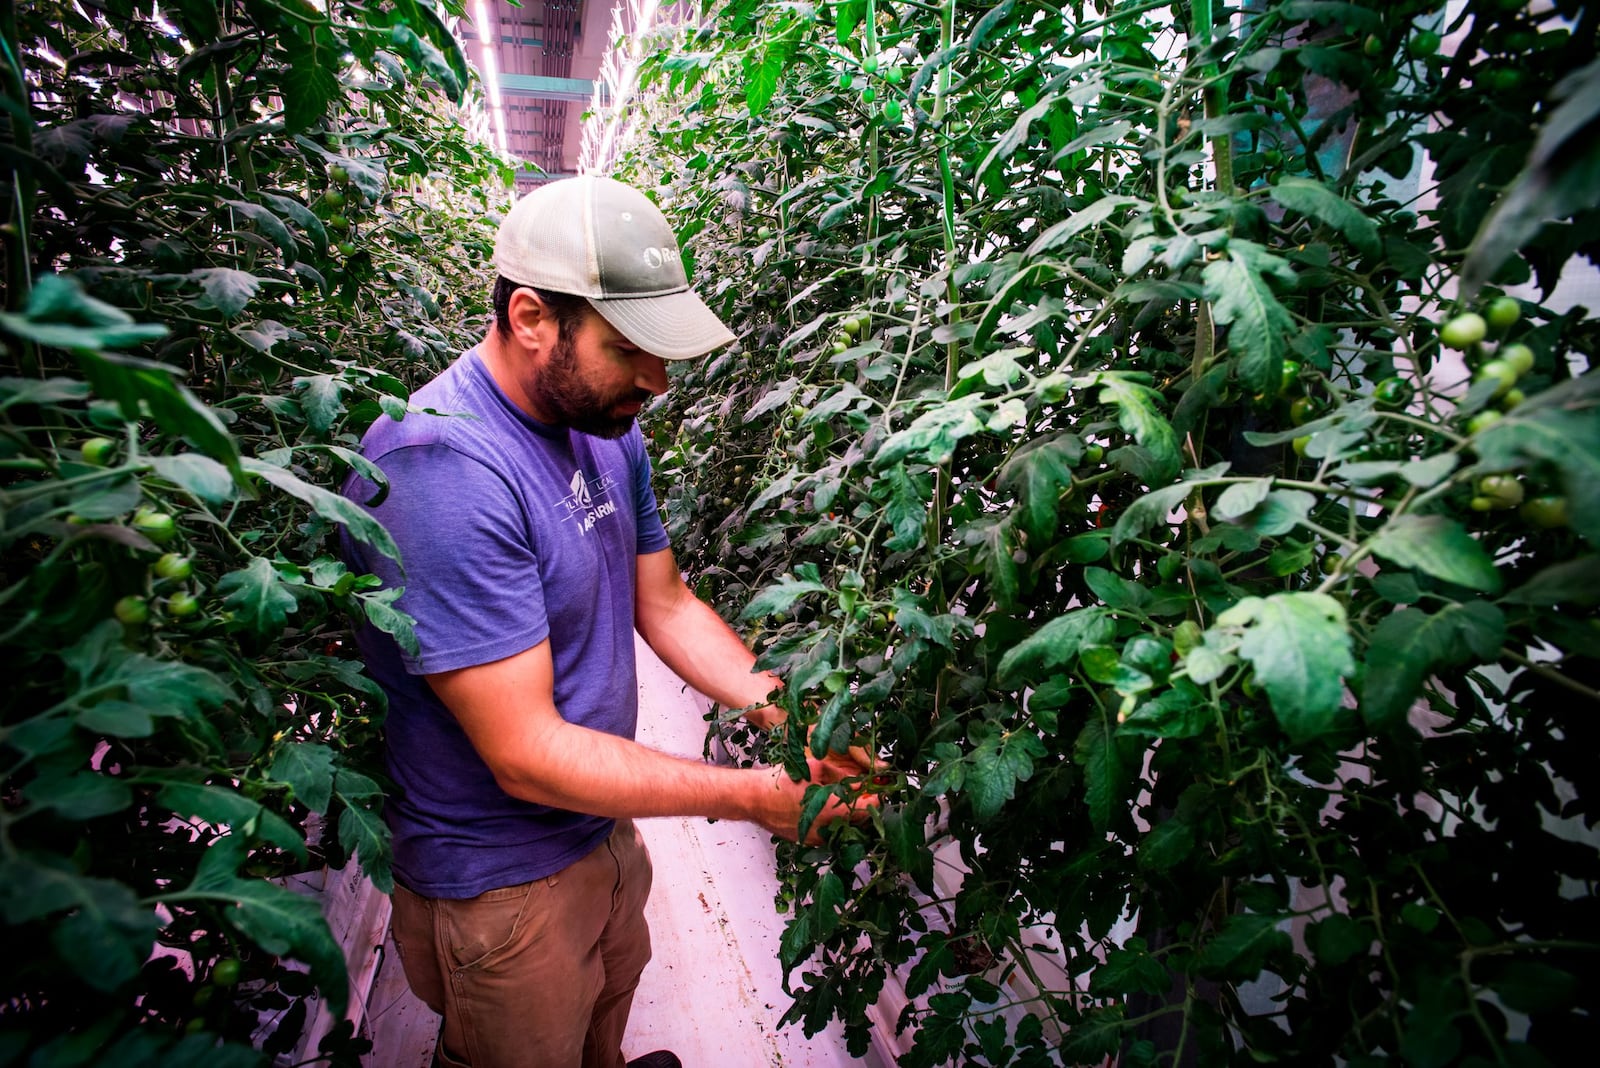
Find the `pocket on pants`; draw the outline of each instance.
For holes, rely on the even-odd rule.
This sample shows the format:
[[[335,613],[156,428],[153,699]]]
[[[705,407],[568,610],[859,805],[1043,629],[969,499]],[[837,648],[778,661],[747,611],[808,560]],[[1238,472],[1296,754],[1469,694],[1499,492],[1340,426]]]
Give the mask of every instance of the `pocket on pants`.
[[[514,944],[527,915],[530,901],[545,885],[544,879],[492,890],[471,899],[449,901],[442,910],[448,943],[447,948],[452,969],[482,967],[492,962],[496,955]]]

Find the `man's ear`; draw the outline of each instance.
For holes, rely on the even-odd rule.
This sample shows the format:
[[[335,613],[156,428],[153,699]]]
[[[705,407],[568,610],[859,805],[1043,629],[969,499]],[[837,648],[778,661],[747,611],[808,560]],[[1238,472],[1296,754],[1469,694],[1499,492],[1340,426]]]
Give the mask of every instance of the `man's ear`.
[[[511,296],[508,308],[508,319],[513,339],[522,347],[531,351],[541,351],[554,342],[558,329],[553,310],[541,299],[536,291],[529,287],[518,287]]]

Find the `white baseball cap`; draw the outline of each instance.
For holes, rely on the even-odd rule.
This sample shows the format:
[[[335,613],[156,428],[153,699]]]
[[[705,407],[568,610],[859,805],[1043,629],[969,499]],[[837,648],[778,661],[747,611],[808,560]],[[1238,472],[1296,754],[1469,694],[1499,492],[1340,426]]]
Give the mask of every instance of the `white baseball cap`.
[[[587,175],[553,181],[535,188],[515,204],[499,228],[493,259],[499,275],[515,283],[586,298],[599,314],[633,344],[654,355],[670,360],[695,359],[737,338],[690,288],[674,232],[662,213],[643,193],[614,179]]]

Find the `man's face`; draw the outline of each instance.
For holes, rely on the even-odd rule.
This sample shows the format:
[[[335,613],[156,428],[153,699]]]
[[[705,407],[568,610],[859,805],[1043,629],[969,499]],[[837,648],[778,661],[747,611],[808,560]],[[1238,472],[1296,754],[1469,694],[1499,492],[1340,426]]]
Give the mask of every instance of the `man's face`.
[[[588,308],[576,330],[564,329],[544,360],[539,363],[528,386],[529,397],[543,420],[603,438],[617,438],[628,432],[644,403],[667,389],[664,361],[632,344],[593,310]]]

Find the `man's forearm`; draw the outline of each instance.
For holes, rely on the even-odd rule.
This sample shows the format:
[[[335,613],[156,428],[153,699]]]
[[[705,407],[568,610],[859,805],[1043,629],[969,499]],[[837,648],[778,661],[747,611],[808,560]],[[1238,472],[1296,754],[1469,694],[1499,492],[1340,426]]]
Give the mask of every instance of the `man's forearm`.
[[[773,726],[783,713],[767,704],[769,695],[782,684],[771,672],[754,672],[755,658],[735,632],[705,603],[691,596],[684,598],[662,619],[638,621],[641,636],[666,665],[691,686],[723,706],[736,709],[755,707],[749,718],[762,728]]]

